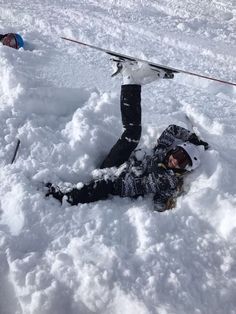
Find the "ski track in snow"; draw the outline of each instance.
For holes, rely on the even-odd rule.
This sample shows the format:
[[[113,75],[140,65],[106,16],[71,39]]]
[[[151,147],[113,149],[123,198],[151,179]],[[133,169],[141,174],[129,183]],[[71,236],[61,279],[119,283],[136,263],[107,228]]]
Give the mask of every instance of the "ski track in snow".
[[[211,149],[204,154],[202,165],[186,179],[186,194],[180,197],[175,210],[161,214],[152,211],[152,200],[148,197],[134,201],[119,198],[71,207],[64,203],[61,208],[56,200],[44,198],[41,182],[51,181],[65,188],[87,181],[96,174],[96,168],[121,132],[119,105],[120,78],[111,79],[110,59],[104,54],[61,40],[60,36],[71,37],[106,48],[168,65],[235,82],[236,46],[235,30],[236,5],[234,0],[192,1],[99,0],[80,1],[44,0],[29,2],[21,0],[14,3],[0,0],[0,33],[18,31],[26,40],[26,50],[15,50],[0,46],[0,233],[0,314],[87,314],[96,313],[185,314],[236,314],[236,193],[235,152],[236,134],[236,88],[184,75],[177,75],[173,81],[162,81],[143,87],[142,99],[143,115],[143,133],[140,145],[150,150],[165,127],[173,122],[189,128],[186,113],[194,124],[194,131],[210,143]],[[18,137],[22,142],[14,165],[10,164]]]

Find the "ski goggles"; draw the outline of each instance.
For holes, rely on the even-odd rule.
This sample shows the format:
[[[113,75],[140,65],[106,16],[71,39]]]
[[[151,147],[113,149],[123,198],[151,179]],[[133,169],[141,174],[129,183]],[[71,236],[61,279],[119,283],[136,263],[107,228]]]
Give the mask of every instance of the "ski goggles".
[[[18,49],[18,46],[16,38],[14,34],[10,33],[6,35],[2,40],[2,44],[9,47],[16,49]]]
[[[191,166],[192,164],[191,160],[189,156],[186,151],[182,148],[181,147],[177,147],[171,151],[170,154],[171,155],[172,155],[174,159],[176,159],[178,163],[178,167],[181,169],[186,169],[187,166]]]

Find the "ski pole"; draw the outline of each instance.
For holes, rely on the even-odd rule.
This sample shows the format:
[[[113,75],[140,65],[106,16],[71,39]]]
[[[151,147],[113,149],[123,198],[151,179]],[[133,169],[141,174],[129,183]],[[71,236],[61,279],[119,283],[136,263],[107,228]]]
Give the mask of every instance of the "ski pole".
[[[16,156],[20,145],[20,141],[21,140],[17,139],[17,142],[14,153],[11,163],[12,165],[14,163]]]
[[[194,126],[193,122],[187,114],[185,114],[185,117],[189,126],[187,127],[191,128],[192,131],[194,131]]]

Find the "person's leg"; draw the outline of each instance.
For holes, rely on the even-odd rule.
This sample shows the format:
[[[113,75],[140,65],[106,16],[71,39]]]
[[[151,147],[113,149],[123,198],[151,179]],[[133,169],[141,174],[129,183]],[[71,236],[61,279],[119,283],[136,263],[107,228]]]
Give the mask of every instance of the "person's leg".
[[[68,202],[72,205],[95,202],[99,200],[103,200],[107,199],[110,195],[116,195],[114,188],[113,182],[110,180],[106,180],[102,179],[100,180],[92,181],[88,184],[85,185],[80,189],[75,188],[64,194],[68,197],[67,202]]]
[[[71,191],[63,193],[59,188],[54,186],[50,183],[49,182],[46,186],[48,189],[48,193],[47,191],[46,196],[50,196],[51,195],[56,199],[62,203],[63,197],[65,196],[67,197],[66,201],[72,205],[95,202],[95,201],[107,199],[110,195],[118,195],[119,193],[116,187],[115,186],[113,181],[101,179],[102,180],[94,180],[89,183],[84,185],[81,189],[73,188]]]
[[[123,163],[128,160],[132,152],[137,146],[139,142],[141,135],[141,85],[121,85],[121,95],[120,99],[122,122],[124,130],[121,136],[102,163],[100,167],[101,169],[104,168],[116,166],[117,167]]]

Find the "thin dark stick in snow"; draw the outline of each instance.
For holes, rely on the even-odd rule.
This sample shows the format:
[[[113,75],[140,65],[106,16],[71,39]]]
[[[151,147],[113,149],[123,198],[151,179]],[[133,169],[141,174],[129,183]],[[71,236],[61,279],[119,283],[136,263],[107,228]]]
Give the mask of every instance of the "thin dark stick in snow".
[[[14,153],[11,163],[12,165],[14,162],[19,148],[20,142],[20,141],[21,140],[17,139],[17,142]]]
[[[189,130],[193,132],[198,136],[201,137],[200,131],[199,130],[195,124],[194,123],[192,119],[186,114],[185,113],[186,122],[187,120]],[[211,148],[210,144],[209,146],[208,144],[208,148]]]
[[[188,124],[188,128],[192,130],[190,131],[194,131],[194,127],[193,122],[187,114],[185,114],[185,118],[186,118]]]
[[[196,133],[199,137],[200,135],[200,133],[196,125],[195,125],[193,120],[186,114],[185,113],[185,117],[187,121],[189,130]]]

